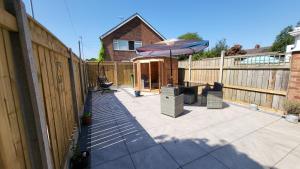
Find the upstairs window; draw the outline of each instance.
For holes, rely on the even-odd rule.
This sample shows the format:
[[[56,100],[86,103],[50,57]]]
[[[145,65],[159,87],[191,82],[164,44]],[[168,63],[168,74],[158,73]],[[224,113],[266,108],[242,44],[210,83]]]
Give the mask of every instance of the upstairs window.
[[[142,46],[142,42],[140,41],[136,41],[120,40],[113,40],[113,46],[114,50],[127,51],[135,51],[135,49]]]

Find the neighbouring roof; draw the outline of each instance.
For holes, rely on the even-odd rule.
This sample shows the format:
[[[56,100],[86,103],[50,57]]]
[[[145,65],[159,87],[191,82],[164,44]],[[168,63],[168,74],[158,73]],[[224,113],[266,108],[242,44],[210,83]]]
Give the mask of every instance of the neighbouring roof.
[[[272,47],[258,47],[260,48],[246,49],[244,50],[248,53],[245,54],[252,54],[263,53],[270,52],[270,48]]]
[[[101,34],[100,39],[103,39],[104,38],[118,29],[132,20],[136,18],[138,18],[143,22],[154,32],[163,39],[165,40],[166,38],[160,33],[148,22],[140,15],[137,13],[134,14],[125,20],[123,21],[119,24],[108,31],[102,35]]]

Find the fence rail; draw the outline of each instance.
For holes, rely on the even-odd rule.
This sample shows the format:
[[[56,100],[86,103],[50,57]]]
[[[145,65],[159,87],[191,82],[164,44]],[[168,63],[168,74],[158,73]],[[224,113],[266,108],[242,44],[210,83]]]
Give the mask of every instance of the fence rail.
[[[5,0],[0,0],[0,90],[0,168],[6,169],[10,168],[19,169],[44,168],[53,168],[58,169],[63,168],[66,162],[66,157],[75,131],[78,126],[78,113],[83,111],[83,107],[86,93],[85,74],[84,62],[73,53],[56,37],[43,26],[26,14],[23,3],[19,0],[17,0],[13,3]],[[13,8],[14,12],[10,12]]]
[[[256,104],[260,106],[277,110],[283,110],[283,103],[286,96],[290,70],[289,58],[285,57],[285,55],[281,53],[260,53],[262,54],[221,57],[204,59],[197,61],[192,61],[190,65],[188,61],[179,61],[179,78],[181,82],[191,82],[205,84],[207,83],[211,85],[217,81],[221,81],[224,85],[224,98],[227,100],[239,102],[250,103]]]

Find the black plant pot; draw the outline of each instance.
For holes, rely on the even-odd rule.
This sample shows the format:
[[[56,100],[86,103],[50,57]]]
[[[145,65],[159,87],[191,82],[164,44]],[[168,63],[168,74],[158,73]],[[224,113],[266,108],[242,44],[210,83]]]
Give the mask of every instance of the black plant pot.
[[[83,156],[77,159],[71,159],[71,169],[84,169],[88,166],[89,162],[89,152],[85,151],[84,151],[80,153],[83,154],[84,152],[86,153],[86,157],[83,157]]]
[[[139,97],[140,95],[140,91],[136,91],[134,92],[135,96],[135,97]]]

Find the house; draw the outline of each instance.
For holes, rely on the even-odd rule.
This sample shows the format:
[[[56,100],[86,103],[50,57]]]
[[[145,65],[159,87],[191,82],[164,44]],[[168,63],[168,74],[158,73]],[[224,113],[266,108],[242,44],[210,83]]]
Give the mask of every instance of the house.
[[[105,47],[106,56],[110,56],[105,60],[116,61],[130,61],[131,58],[136,57],[136,53],[135,49],[144,45],[155,43],[160,41],[165,40],[165,37],[161,34],[150,24],[142,17],[137,13],[136,13],[130,17],[108,31],[101,36],[100,35],[100,39]]]

